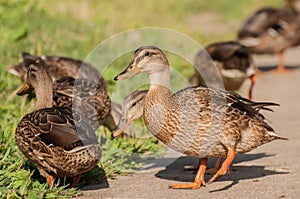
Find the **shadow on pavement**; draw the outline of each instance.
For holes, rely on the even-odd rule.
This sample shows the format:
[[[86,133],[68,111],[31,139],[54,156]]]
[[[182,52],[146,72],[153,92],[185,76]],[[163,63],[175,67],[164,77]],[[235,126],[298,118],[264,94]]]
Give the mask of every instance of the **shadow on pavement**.
[[[222,189],[210,191],[214,192],[226,190],[230,188],[236,184],[241,180],[250,179],[255,179],[260,178],[266,176],[280,174],[286,174],[289,172],[280,172],[272,170],[265,169],[265,166],[235,166],[234,164],[240,163],[267,157],[273,156],[275,155],[271,155],[263,153],[256,154],[248,154],[238,155],[234,161],[230,168],[230,173],[217,179],[216,181],[234,181]],[[163,170],[155,174],[155,176],[160,178],[188,183],[193,181],[195,177],[195,171],[184,171],[184,166],[189,165],[197,165],[199,161],[199,158],[186,156],[187,157],[181,157],[169,165]],[[208,163],[208,167],[213,167],[216,161],[216,158],[210,158]],[[205,174],[205,180],[207,183],[212,175],[210,174]]]

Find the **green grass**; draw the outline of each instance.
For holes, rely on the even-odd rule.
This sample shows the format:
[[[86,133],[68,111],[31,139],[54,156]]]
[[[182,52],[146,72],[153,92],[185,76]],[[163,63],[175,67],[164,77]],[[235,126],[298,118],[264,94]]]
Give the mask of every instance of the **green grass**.
[[[101,1],[93,0],[86,1],[82,0],[75,1],[69,0],[62,1],[54,0],[0,0],[0,7],[0,92],[0,198],[41,198],[70,197],[83,193],[76,190],[66,189],[64,179],[59,179],[61,185],[53,190],[49,189],[44,179],[40,177],[38,173],[26,160],[14,142],[14,131],[18,123],[24,115],[32,110],[33,102],[16,96],[12,93],[21,83],[16,77],[6,72],[6,66],[18,62],[20,58],[20,53],[25,51],[37,54],[58,55],[72,57],[79,59],[85,59],[89,52],[98,44],[114,34],[136,28],[153,26],[174,29],[187,35],[204,45],[214,41],[234,39],[243,19],[259,7],[267,5],[282,6],[283,2],[279,0],[254,0],[248,1],[232,0],[228,1],[220,0],[203,1],[195,0],[173,0],[131,1],[115,0],[111,1],[105,0]],[[141,165],[136,160],[151,152],[156,152],[161,149],[155,138],[125,139],[110,140],[108,134],[101,129],[96,131],[101,139],[103,151],[103,156],[98,168],[84,175],[81,181],[80,186],[106,180],[113,177],[131,172],[135,168]],[[110,64],[108,70],[103,74],[108,84],[111,93],[115,88],[114,76],[129,63],[131,55],[130,53],[121,57]],[[187,78],[193,73],[192,67],[183,58],[167,53],[173,67]],[[175,80],[172,84],[178,83]]]

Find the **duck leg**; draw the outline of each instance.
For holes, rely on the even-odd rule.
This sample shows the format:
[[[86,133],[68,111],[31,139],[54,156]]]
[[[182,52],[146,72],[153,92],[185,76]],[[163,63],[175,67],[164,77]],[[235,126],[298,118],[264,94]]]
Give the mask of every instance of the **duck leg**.
[[[229,170],[229,168],[231,164],[235,157],[236,153],[234,148],[229,148],[228,150],[227,157],[223,163],[221,167],[214,176],[210,179],[208,183],[211,183],[216,180],[219,176],[227,174],[227,173]]]
[[[205,173],[208,160],[208,158],[201,158],[200,161],[199,168],[197,172],[196,176],[193,183],[181,184],[174,184],[169,186],[170,188],[179,189],[197,189],[201,187],[201,185],[205,186],[204,175]]]
[[[217,172],[220,167],[223,157],[221,156],[220,156],[217,161],[214,167],[212,168],[208,168],[206,169],[206,173],[210,173],[213,174]],[[200,166],[192,165],[188,165],[184,166],[184,171],[193,171],[198,170],[196,169]]]
[[[252,92],[254,85],[256,81],[256,77],[255,74],[250,77],[251,79],[251,87],[250,85],[248,96],[251,101],[252,97]]]
[[[285,66],[285,56],[283,51],[281,51],[281,53],[280,51],[278,55],[279,57],[279,61],[277,69],[274,71],[277,73],[286,73],[290,71],[286,69]]]
[[[80,180],[80,175],[76,175],[78,176],[73,177],[73,185],[72,183],[71,188],[75,188],[79,182]]]
[[[220,155],[214,167],[206,170],[207,173],[209,173],[213,174],[217,172],[220,167],[223,157],[221,156]]]
[[[49,175],[46,177],[47,181],[47,182],[50,188],[53,189],[54,183],[54,177],[50,175]]]

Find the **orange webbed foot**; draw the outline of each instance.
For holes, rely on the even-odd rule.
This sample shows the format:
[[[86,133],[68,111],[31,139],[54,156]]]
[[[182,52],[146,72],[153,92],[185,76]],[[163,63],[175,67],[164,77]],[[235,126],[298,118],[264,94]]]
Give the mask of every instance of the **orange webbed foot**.
[[[229,170],[229,168],[234,158],[236,153],[234,149],[233,148],[229,148],[228,151],[227,157],[223,163],[221,167],[214,176],[210,179],[208,183],[209,183],[209,184],[213,182],[220,176],[227,174]]]
[[[204,176],[207,164],[208,159],[206,158],[201,158],[200,161],[199,168],[196,175],[195,179],[193,183],[179,184],[174,184],[169,186],[170,188],[177,189],[197,189],[201,187],[201,186],[205,186]]]
[[[173,184],[169,186],[169,188],[178,189],[197,189],[201,187],[201,186],[205,186],[206,185],[204,179],[200,179],[198,182],[189,183],[181,184]]]

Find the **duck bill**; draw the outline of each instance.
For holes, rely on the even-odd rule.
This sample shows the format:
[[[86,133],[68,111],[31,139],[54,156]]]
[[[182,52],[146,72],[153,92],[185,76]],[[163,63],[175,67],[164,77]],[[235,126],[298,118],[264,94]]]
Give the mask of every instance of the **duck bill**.
[[[18,90],[17,95],[22,96],[22,95],[30,93],[32,90],[33,92],[33,87],[26,83]]]
[[[131,123],[131,121],[127,119],[123,118],[121,118],[119,123],[116,128],[112,133],[112,136],[113,138],[118,136],[122,134]]]
[[[115,81],[123,79],[126,79],[132,77],[137,74],[141,72],[141,69],[139,68],[138,67],[135,63],[130,63],[129,65],[124,71],[117,75],[114,79]]]

